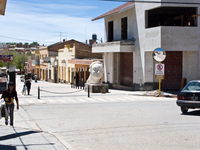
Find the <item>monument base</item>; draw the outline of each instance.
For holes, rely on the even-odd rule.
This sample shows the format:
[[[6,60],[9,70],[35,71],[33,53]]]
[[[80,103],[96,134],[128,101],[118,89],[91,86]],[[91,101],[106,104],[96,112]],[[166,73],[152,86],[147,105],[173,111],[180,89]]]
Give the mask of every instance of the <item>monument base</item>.
[[[90,93],[108,93],[108,84],[90,84],[86,83],[85,86],[85,91],[88,92],[88,87],[89,85],[89,89]]]

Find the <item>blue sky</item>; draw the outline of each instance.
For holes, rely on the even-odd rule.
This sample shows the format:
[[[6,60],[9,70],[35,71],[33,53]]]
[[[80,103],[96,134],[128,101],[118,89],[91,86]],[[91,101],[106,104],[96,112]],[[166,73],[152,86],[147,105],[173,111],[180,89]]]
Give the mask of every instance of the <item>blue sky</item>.
[[[36,0],[7,0],[7,4],[6,9],[5,16],[0,16],[0,42],[20,42],[24,43],[26,42],[30,43],[36,41],[41,44],[49,45],[60,41],[60,31],[62,34],[62,39],[68,39],[66,40],[74,39],[83,42],[87,39],[91,39],[93,33],[97,34],[98,39],[104,38],[104,18],[93,22],[90,20],[110,10],[123,4],[122,2],[112,2],[93,0]],[[11,38],[5,38],[9,36]]]

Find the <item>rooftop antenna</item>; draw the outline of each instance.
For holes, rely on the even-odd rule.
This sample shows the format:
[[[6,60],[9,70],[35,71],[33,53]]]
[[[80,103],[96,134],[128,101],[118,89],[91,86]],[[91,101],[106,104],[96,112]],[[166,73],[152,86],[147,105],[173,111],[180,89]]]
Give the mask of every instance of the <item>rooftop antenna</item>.
[[[56,36],[60,36],[60,43],[62,40],[62,36],[68,37],[67,36],[67,32],[56,32],[60,34],[58,35],[53,35]]]

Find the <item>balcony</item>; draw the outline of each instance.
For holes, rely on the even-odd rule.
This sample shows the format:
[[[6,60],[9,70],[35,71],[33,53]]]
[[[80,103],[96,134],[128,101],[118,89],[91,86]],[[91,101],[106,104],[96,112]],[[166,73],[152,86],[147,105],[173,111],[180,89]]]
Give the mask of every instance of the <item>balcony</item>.
[[[92,45],[92,52],[95,53],[101,53],[116,52],[134,52],[135,50],[135,39],[130,40],[116,41],[115,41],[103,43],[95,44]]]
[[[144,50],[145,51],[152,51],[156,48],[160,47],[167,51],[198,51],[199,47],[198,49],[199,36],[198,27],[188,27],[166,26],[158,26],[160,27],[156,27],[145,29],[144,37],[140,36],[140,49]]]
[[[199,40],[198,27],[161,27],[161,47],[166,50],[173,51],[197,51],[199,50],[198,46]]]

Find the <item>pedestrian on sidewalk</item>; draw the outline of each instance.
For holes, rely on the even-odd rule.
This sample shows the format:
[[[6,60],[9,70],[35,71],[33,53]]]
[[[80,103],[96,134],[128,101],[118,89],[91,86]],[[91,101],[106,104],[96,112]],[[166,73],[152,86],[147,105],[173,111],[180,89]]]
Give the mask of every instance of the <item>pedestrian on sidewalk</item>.
[[[28,77],[28,75],[26,75],[25,80],[25,84],[27,88],[28,96],[30,94],[31,84],[31,78]]]
[[[80,89],[79,88],[79,73],[76,73],[76,76],[73,78],[76,79],[76,88]]]
[[[8,113],[9,113],[10,121],[10,125],[13,126],[14,114],[14,98],[15,98],[17,105],[17,110],[19,110],[19,105],[18,101],[17,92],[15,90],[14,85],[11,81],[8,85],[8,89],[5,90],[2,95],[1,100],[3,97],[6,104],[6,108]],[[8,125],[8,118],[5,118],[5,124]]]

